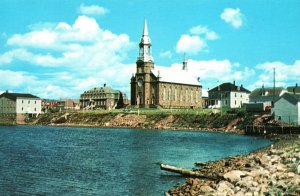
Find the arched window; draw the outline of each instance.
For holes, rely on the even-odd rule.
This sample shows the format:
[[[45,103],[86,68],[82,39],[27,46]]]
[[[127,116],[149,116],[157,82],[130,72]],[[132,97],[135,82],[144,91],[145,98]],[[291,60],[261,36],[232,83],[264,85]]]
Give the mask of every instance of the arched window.
[[[177,89],[175,87],[174,94],[174,101],[176,101],[177,97]]]
[[[171,93],[171,87],[169,87],[168,94],[168,98],[169,102],[171,99],[171,95],[172,91]]]

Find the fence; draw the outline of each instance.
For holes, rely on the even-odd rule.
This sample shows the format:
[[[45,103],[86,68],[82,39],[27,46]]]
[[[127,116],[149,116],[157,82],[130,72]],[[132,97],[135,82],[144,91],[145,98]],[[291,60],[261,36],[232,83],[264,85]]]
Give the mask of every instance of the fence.
[[[254,125],[247,125],[246,127],[245,134],[252,135],[261,135],[278,134],[300,134],[300,126],[274,126]]]

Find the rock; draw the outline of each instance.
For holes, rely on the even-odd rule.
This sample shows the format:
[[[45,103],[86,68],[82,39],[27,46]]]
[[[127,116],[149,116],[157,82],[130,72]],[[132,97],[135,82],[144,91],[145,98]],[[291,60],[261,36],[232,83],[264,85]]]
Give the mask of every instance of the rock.
[[[203,193],[207,193],[205,194],[210,193],[214,192],[214,189],[207,185],[202,186],[200,188],[200,192]]]
[[[218,192],[221,193],[226,193],[228,195],[233,195],[234,193],[235,192],[231,189],[235,187],[230,183],[226,181],[222,181],[218,183],[217,187],[216,187]]]
[[[242,176],[243,178],[245,175],[245,173],[239,170],[233,170],[225,174],[224,175],[223,177],[231,182],[236,182],[240,180]]]
[[[280,155],[284,153],[284,151],[280,150],[273,149],[269,151],[269,154],[272,155]]]
[[[300,174],[300,163],[297,167],[297,173]]]
[[[284,165],[282,164],[277,164],[276,167],[276,169],[278,172],[282,172],[286,170]]]

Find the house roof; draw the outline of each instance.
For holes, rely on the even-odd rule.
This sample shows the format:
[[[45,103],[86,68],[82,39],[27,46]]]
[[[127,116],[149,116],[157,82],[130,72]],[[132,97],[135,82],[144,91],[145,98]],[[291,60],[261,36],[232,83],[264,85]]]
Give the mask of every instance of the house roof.
[[[224,83],[214,88],[209,90],[208,92],[212,92],[225,91],[234,91],[241,92],[250,93],[250,91],[246,89],[241,85],[242,86],[236,86],[235,84],[229,83]]]
[[[276,97],[278,97],[282,95],[285,91],[286,90],[282,87],[275,87],[275,93],[274,95],[274,91],[273,87],[265,87],[263,88],[258,88],[252,91],[250,95],[250,99],[252,97],[257,97],[266,96],[273,97],[273,95]]]
[[[106,87],[106,86],[104,87],[96,87],[87,91],[83,92],[86,93],[96,93],[94,92],[101,93],[111,93],[116,94],[114,93],[119,93],[119,91],[117,90],[112,89],[111,87]]]
[[[154,70],[151,72],[157,77],[159,77],[159,81],[164,82],[174,83],[183,84],[200,86],[200,84],[198,80],[187,71],[186,70],[178,69],[179,70],[168,68],[170,67],[155,66]]]
[[[300,94],[284,93],[280,98],[276,100],[276,102],[280,100],[280,99],[284,99],[293,104],[294,105],[296,105],[299,101],[300,103]]]
[[[291,93],[300,93],[300,86],[289,86],[291,87],[287,87],[287,91]]]
[[[19,93],[13,93],[5,92],[1,94],[0,97],[1,99],[1,97],[5,97],[12,100],[16,100],[18,98],[31,98],[38,99],[40,98],[31,94]]]

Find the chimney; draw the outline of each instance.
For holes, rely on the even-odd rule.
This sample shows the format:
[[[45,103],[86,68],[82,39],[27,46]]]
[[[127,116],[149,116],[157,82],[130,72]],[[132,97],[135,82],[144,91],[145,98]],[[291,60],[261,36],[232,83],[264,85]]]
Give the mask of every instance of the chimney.
[[[297,86],[297,82],[295,86],[296,88]]]
[[[105,82],[103,86],[106,87],[106,83]]]
[[[235,81],[233,81],[233,85],[235,86]]]
[[[9,93],[8,89],[7,91],[6,89],[5,93]]]

